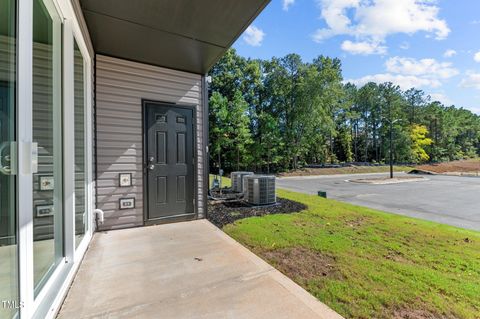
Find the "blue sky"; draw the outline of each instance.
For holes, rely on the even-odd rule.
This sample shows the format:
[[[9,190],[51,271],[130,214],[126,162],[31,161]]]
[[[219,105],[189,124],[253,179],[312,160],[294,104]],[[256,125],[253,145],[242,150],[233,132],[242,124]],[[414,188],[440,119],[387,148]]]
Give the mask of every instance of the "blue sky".
[[[299,53],[306,62],[321,54],[341,58],[344,78],[360,85],[369,81],[381,82],[390,81],[399,85],[404,89],[414,86],[423,90],[433,98],[448,105],[452,104],[469,109],[480,115],[480,0],[273,0],[234,45],[239,54],[246,57],[268,59],[274,56],[281,57],[289,53]]]

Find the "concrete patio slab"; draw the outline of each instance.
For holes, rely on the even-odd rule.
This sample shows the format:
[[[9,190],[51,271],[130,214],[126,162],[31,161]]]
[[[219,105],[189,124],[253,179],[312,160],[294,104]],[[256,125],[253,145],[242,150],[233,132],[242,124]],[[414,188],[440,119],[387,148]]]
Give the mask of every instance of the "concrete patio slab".
[[[58,318],[213,318],[325,318],[332,319],[341,317],[302,288],[214,226],[206,220],[196,221],[149,227],[127,229],[95,234],[94,238],[59,314]]]

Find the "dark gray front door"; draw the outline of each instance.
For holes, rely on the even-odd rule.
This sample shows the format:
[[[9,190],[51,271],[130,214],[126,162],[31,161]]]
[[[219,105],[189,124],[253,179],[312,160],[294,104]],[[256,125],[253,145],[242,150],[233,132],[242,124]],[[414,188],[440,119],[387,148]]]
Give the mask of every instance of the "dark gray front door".
[[[148,220],[168,218],[191,218],[194,214],[194,191],[193,114],[193,109],[147,102],[145,115],[146,141],[146,163],[147,216]]]

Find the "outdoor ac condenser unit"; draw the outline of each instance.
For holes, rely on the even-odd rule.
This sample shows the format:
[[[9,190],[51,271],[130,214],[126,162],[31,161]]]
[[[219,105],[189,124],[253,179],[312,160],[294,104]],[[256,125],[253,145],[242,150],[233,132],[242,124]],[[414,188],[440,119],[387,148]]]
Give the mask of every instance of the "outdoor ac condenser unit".
[[[231,172],[231,176],[232,190],[235,192],[243,193],[244,192],[243,181],[244,176],[252,175],[254,174],[253,172],[241,171]]]
[[[249,203],[255,205],[261,205],[274,204],[276,201],[276,197],[275,176],[267,175],[250,175],[244,177],[245,195],[244,199]]]

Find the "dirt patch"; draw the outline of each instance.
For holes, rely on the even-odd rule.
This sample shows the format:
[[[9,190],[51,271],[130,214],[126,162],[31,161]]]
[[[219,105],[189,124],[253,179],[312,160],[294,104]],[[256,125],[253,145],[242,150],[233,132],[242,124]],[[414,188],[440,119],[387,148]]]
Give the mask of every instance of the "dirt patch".
[[[416,167],[417,169],[440,174],[451,173],[480,173],[480,159],[474,159],[472,160],[465,160],[455,161],[443,163],[438,163],[425,165],[421,165]]]
[[[413,310],[409,309],[399,309],[401,310],[396,310],[393,315],[393,319],[453,319],[457,317],[455,317],[436,314],[435,314],[427,310],[417,309]]]
[[[363,225],[367,222],[368,219],[366,217],[362,216],[359,216],[352,219],[347,219],[344,221],[345,225],[346,225],[352,228],[357,228]]]
[[[279,177],[311,176],[327,175],[346,174],[371,173],[389,172],[389,166],[363,166],[349,165],[351,166],[337,167],[325,167],[309,168],[305,168],[284,172],[278,174]],[[412,168],[406,167],[399,167],[395,166],[394,169],[396,171],[408,171]]]
[[[396,251],[392,250],[388,250],[388,251],[385,255],[384,253],[384,258],[390,260],[401,263],[406,263],[407,261],[401,252]]]
[[[295,247],[293,248],[287,248],[272,250],[268,250],[260,252],[261,256],[283,273],[300,283],[305,283],[310,280],[315,279],[320,279],[326,277],[332,277],[339,278],[340,275],[336,267],[336,263],[334,258],[318,251],[301,247]]]
[[[207,219],[221,229],[224,225],[232,223],[237,220],[250,217],[277,214],[285,214],[299,212],[308,208],[306,205],[297,202],[282,198],[277,198],[277,202],[275,205],[261,206],[253,207],[240,200],[224,201],[210,201],[208,207],[208,212]]]
[[[356,167],[347,167],[342,169],[336,168],[307,168],[295,170],[278,174],[278,176],[284,177],[303,176],[329,175],[333,175],[346,172],[355,173],[357,173],[360,169]]]

